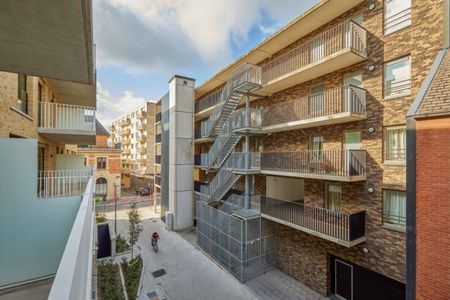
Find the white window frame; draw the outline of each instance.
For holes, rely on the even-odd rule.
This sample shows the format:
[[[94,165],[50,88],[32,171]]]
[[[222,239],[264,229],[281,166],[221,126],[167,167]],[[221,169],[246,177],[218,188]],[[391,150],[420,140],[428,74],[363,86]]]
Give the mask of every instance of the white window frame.
[[[404,165],[406,162],[406,150],[407,152],[406,145],[406,125],[401,125],[403,126],[393,126],[385,127],[384,130],[383,134],[384,146],[384,155],[383,153],[384,162],[387,163],[396,164],[400,164]],[[404,158],[402,159],[390,159],[390,157],[388,157],[388,151],[389,147],[388,142],[389,142],[388,137],[388,131],[390,131],[391,130],[404,130],[404,134],[405,138],[404,142],[404,150],[403,148],[404,155],[403,153]],[[396,149],[397,151],[401,151],[403,149]],[[400,155],[402,154],[396,154],[398,155],[396,156]]]
[[[384,63],[383,82],[383,92],[384,100],[387,100],[406,96],[411,95],[412,80],[411,77],[411,58],[409,55]],[[399,92],[392,93],[392,88],[391,86],[391,91],[388,95],[387,92],[387,76],[388,66],[398,63],[403,62],[408,60],[409,66],[409,78],[404,79],[399,81],[400,82],[404,82],[401,84],[405,87],[401,89],[397,87],[395,88],[399,90]]]
[[[384,35],[388,35],[410,26],[412,24],[411,11],[411,0],[385,0],[384,5],[384,15],[383,19],[384,31]],[[409,7],[402,10],[388,17],[388,5],[395,5],[395,3],[399,3],[401,2],[409,2]]]

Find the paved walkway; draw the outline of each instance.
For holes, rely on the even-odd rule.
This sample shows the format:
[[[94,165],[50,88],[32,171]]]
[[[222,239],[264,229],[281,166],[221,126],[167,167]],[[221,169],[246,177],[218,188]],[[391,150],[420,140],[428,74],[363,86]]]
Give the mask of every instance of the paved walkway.
[[[195,230],[178,233],[167,231],[159,218],[159,214],[154,213],[153,207],[138,208],[142,216],[144,228],[136,252],[141,252],[144,260],[144,273],[143,284],[139,300],[149,300],[147,294],[155,292],[160,299],[179,299],[183,300],[198,299],[226,300],[243,299],[296,299],[307,300],[326,299],[298,281],[278,270],[273,270],[242,284],[203,253],[195,244]],[[118,214],[118,232],[126,238],[128,229],[127,210],[120,210]],[[154,253],[150,245],[150,236],[155,230],[160,234],[159,253]],[[166,274],[156,279],[151,273],[160,269],[164,269]],[[110,220],[114,218],[113,212],[109,212],[106,217]]]

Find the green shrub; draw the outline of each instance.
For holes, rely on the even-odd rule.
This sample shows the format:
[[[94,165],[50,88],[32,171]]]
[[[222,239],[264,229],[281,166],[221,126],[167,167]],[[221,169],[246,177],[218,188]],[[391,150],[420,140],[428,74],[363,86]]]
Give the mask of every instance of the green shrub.
[[[98,223],[102,223],[107,221],[105,214],[97,213],[96,216],[96,222]]]
[[[119,233],[116,238],[116,253],[121,253],[130,250],[130,245],[127,243],[125,238],[123,238]]]
[[[128,263],[125,257],[124,257],[121,264],[124,275],[126,289],[129,299],[136,299],[137,294],[139,286],[140,279],[143,263],[140,255],[139,255]]]
[[[107,261],[101,261],[98,265],[98,283],[100,298],[106,300],[121,300],[125,299],[124,296],[118,268],[119,266],[111,262]]]

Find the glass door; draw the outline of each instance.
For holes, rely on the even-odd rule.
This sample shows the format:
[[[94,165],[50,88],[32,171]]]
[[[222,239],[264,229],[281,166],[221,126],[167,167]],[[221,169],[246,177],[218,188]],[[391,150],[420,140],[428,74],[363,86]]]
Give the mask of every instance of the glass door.
[[[325,100],[324,93],[325,90],[324,85],[318,85],[310,88],[309,97],[309,107],[310,117],[315,117],[322,116],[324,113],[324,104]]]
[[[355,106],[359,104],[355,102],[359,100],[354,96],[358,95],[358,88],[362,88],[362,72],[355,72],[357,73],[345,74],[343,81],[344,88],[343,107],[343,112],[352,112],[357,111]]]

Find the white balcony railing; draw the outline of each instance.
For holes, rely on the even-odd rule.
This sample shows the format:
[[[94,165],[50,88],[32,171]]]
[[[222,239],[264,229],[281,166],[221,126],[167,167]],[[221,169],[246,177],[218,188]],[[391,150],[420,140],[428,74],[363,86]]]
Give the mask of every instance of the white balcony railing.
[[[47,129],[77,130],[88,131],[95,131],[95,108],[86,106],[82,106],[47,102],[39,102],[39,127]]]
[[[94,255],[93,251],[94,235],[94,208],[92,199],[95,188],[95,181],[93,176],[90,176],[85,189],[83,193],[83,197],[62,256],[48,299],[52,300],[67,299],[92,299],[92,272]]]
[[[60,170],[38,171],[38,197],[43,198],[58,197],[80,195],[84,193],[89,180],[93,173],[93,169],[87,169],[75,170]]]

